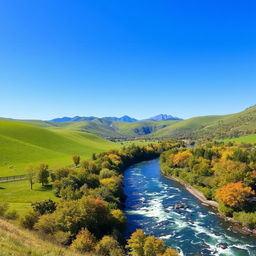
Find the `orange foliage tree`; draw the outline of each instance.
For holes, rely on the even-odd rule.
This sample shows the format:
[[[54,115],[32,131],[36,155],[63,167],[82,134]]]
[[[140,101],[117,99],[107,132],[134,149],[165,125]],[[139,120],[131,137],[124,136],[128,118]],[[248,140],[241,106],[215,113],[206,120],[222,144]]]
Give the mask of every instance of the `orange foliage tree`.
[[[178,153],[174,155],[173,160],[173,164],[178,167],[184,167],[188,166],[188,164],[189,160],[192,155],[191,153],[184,151],[185,152]]]
[[[244,204],[248,197],[255,194],[253,190],[249,187],[247,187],[241,182],[236,182],[234,183],[230,183],[223,187],[218,189],[216,193],[216,197],[219,202],[222,203],[227,206],[234,208],[239,208]]]

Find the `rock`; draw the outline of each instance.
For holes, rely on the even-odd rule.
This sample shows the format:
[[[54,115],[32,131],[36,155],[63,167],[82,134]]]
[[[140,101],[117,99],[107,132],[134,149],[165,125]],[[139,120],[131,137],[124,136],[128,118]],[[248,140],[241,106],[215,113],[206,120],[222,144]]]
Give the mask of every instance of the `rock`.
[[[217,244],[217,247],[223,249],[227,249],[228,248],[228,244],[226,243],[221,243]]]

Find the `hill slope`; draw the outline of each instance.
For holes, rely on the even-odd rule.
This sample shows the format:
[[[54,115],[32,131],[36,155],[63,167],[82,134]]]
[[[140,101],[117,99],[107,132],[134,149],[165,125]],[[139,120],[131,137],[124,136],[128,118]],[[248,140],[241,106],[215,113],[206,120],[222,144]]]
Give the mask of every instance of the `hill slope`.
[[[209,139],[215,138],[220,139],[238,137],[243,135],[256,133],[256,105],[241,112],[235,114],[219,116],[205,116],[192,118],[185,120],[179,122],[169,127],[164,128],[157,131],[153,134],[156,137],[174,137],[176,136],[198,138]]]
[[[39,239],[37,235],[32,232],[27,231],[17,227],[1,219],[0,220],[0,256],[28,256],[26,255],[34,256],[54,256],[58,255],[65,256],[83,256],[80,254],[63,247],[55,245],[49,242]],[[85,256],[94,256],[91,254],[83,254]]]
[[[0,176],[16,175],[25,171],[21,169],[28,163],[33,162],[37,163],[43,161],[52,164],[66,164],[71,163],[71,156],[74,154],[79,154],[83,157],[90,157],[92,153],[97,153],[117,146],[114,143],[107,141],[92,134],[77,131],[57,129],[51,130],[13,121],[0,120]]]

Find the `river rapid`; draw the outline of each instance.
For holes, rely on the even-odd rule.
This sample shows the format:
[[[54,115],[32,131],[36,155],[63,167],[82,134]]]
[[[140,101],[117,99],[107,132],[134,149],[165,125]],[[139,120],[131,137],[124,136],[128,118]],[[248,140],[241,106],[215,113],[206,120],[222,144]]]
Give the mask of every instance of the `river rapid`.
[[[206,256],[210,255],[231,256],[256,256],[256,238],[234,233],[228,230],[229,224],[216,215],[212,208],[202,205],[201,202],[184,189],[181,185],[164,177],[160,173],[159,159],[147,161],[134,165],[127,169],[124,174],[124,190],[127,197],[125,205],[125,211],[128,221],[128,226],[127,237],[138,228],[143,229],[147,235],[153,235],[162,239],[171,247],[180,250],[181,255],[190,256],[201,255]],[[174,205],[180,203],[184,204],[189,207],[186,209],[175,209]]]

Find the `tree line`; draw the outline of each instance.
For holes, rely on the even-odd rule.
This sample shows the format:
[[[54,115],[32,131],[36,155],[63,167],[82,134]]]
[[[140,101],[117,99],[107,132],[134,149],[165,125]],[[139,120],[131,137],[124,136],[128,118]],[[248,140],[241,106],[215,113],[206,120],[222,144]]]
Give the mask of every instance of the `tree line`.
[[[226,216],[231,217],[242,224],[250,228],[256,228],[256,205],[254,201],[256,186],[256,148],[254,145],[229,143],[227,144],[217,142],[213,143],[205,143],[193,148],[174,148],[161,154],[161,172],[165,175],[170,175],[178,178],[193,186],[202,192],[207,199],[216,200],[219,204],[219,211]]]

